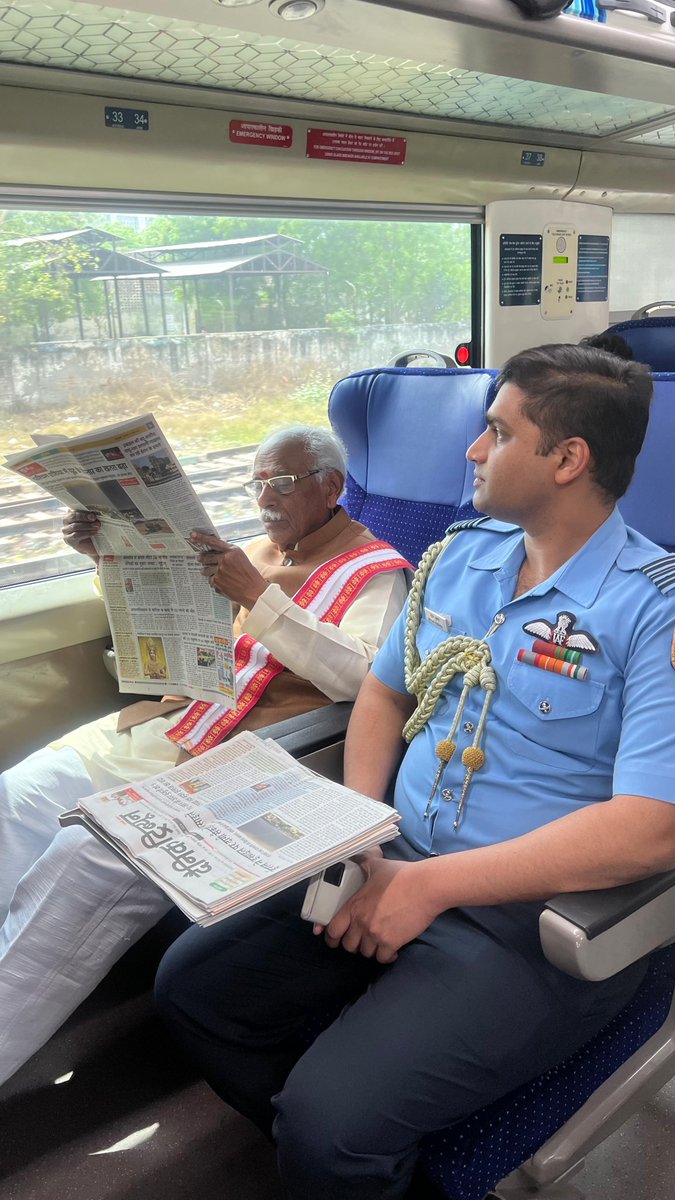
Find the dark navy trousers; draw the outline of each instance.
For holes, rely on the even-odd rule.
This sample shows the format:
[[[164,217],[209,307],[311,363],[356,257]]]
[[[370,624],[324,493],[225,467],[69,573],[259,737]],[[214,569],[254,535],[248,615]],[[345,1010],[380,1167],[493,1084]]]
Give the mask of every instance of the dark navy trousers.
[[[450,911],[437,919],[422,936],[402,949],[396,962],[387,967],[327,946],[299,916],[305,884],[207,929],[192,928],[178,939],[161,964],[155,989],[160,1013],[198,1063],[207,1081],[224,1100],[275,1137],[280,1173],[289,1200],[391,1200],[404,1196],[411,1182],[421,1136],[459,1120],[556,1064],[586,1042],[628,1002],[645,972],[640,963],[605,982],[592,984],[566,976],[544,960],[536,932],[540,904]],[[310,1019],[339,1013],[307,1049]],[[415,857],[400,837],[392,857]]]

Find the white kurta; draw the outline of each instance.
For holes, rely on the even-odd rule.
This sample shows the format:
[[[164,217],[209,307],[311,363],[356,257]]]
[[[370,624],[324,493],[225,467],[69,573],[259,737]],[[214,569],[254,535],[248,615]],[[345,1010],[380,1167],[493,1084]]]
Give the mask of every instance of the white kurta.
[[[269,585],[242,625],[244,631],[261,642],[295,674],[310,681],[333,702],[354,699],[377,650],[403,606],[406,594],[406,582],[402,571],[390,571],[371,579],[348,610],[339,626],[322,624],[311,612],[301,609],[274,584]],[[118,714],[114,713],[82,726],[50,743],[53,748],[69,747],[76,750],[85,765],[96,791],[116,784],[143,780],[175,764],[180,749],[164,735],[180,718],[184,710],[174,711],[164,717],[160,716],[121,733],[117,731]]]

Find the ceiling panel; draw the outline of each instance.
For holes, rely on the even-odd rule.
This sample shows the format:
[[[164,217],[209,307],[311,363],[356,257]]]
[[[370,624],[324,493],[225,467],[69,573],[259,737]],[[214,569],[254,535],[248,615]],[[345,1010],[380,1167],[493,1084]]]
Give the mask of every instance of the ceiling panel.
[[[626,140],[632,143],[638,143],[644,145],[666,148],[675,148],[675,124],[670,123],[657,129],[653,129],[640,134],[627,137]]]
[[[589,137],[625,136],[638,125],[675,118],[675,106],[461,69],[426,61],[381,55],[274,34],[259,34],[208,24],[66,0],[18,0],[11,4],[0,4],[0,62],[62,68],[67,70],[296,99],[493,125]],[[652,132],[638,139],[649,144],[664,144]],[[294,27],[284,25],[279,32],[290,34]]]

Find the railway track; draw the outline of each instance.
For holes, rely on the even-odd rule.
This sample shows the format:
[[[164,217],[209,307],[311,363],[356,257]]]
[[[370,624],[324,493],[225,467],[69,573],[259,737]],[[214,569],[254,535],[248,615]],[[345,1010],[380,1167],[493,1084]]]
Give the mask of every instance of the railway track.
[[[60,534],[63,506],[54,498],[7,472],[0,477],[0,587],[52,577],[82,567],[82,557],[69,551],[63,542]],[[241,482],[248,474],[255,445],[234,450],[205,452],[182,463],[204,507],[215,527],[234,538],[252,536],[261,529],[254,505],[241,487]]]

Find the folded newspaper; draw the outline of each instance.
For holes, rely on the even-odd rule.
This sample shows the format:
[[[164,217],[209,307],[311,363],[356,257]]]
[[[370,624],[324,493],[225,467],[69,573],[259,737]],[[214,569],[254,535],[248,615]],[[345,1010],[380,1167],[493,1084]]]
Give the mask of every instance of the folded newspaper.
[[[337,862],[397,836],[398,815],[392,808],[330,781],[298,763],[275,742],[246,731],[193,760],[143,782],[98,793],[79,801],[79,820],[151,881],[157,884],[192,921],[206,926],[244,909]]]
[[[175,693],[233,708],[236,702],[231,603],[213,590],[202,575],[190,535],[193,528],[216,534],[215,528],[154,417],[146,415],[74,437],[34,435],[35,447],[5,458],[4,466],[34,483],[71,509],[95,511],[100,518],[100,531],[93,539],[99,554],[99,575],[115,652],[120,691],[152,695]]]

